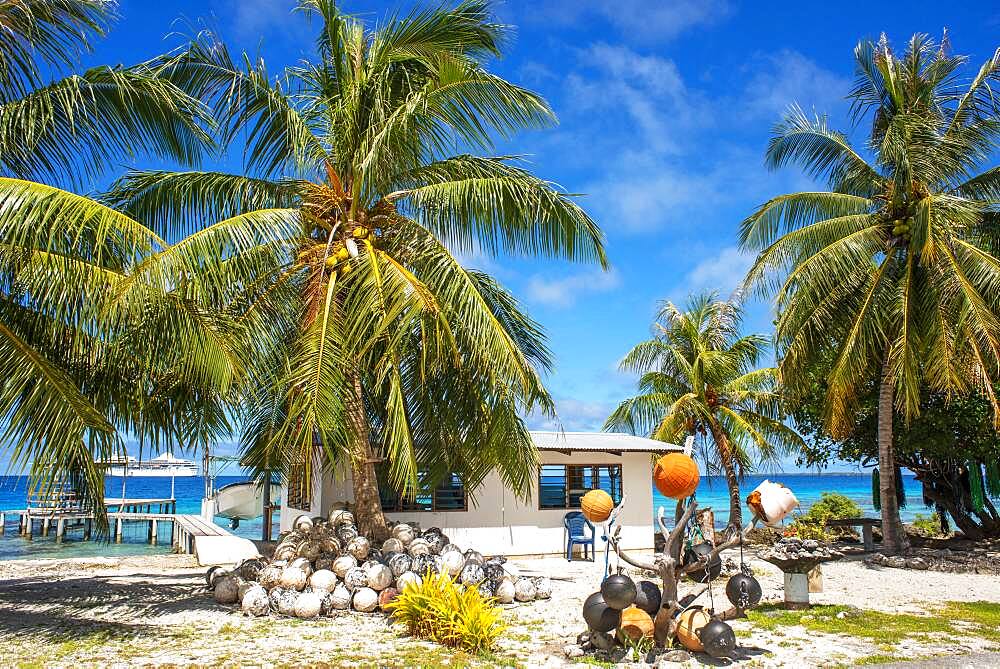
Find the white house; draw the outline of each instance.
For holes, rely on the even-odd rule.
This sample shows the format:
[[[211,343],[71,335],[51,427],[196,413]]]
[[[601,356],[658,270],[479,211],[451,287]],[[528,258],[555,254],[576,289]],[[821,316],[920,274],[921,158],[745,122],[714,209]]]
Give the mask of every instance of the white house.
[[[439,527],[454,542],[463,547],[473,547],[486,554],[522,555],[559,554],[565,551],[563,519],[566,513],[579,509],[579,498],[591,489],[599,487],[609,492],[616,503],[626,494],[626,502],[617,520],[624,549],[653,548],[652,454],[683,450],[680,446],[635,436],[611,433],[531,432],[540,457],[538,478],[527,503],[507,490],[496,473],[491,473],[471,496],[457,480],[406,503],[383,502],[389,519],[419,524],[422,528]],[[286,488],[282,492],[281,531],[289,530],[296,517],[302,514],[327,517],[329,511],[351,501],[352,482],[350,472],[346,470],[316,477],[310,499],[289,499]],[[602,549],[599,527],[597,549]]]

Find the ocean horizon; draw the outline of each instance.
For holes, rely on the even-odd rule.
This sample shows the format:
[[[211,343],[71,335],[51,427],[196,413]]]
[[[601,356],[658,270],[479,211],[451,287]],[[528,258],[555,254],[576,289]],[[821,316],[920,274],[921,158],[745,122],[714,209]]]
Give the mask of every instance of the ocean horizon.
[[[8,515],[4,534],[0,539],[0,560],[35,558],[83,557],[161,554],[170,552],[168,524],[163,524],[157,547],[146,544],[146,530],[143,524],[126,525],[122,544],[97,541],[82,541],[79,531],[66,537],[62,543],[55,543],[54,532],[48,537],[35,536],[29,541],[17,535],[17,517]],[[793,515],[804,512],[826,492],[837,492],[850,498],[860,506],[866,516],[877,517],[871,502],[871,479],[868,473],[826,472],[821,474],[811,473],[773,473],[746,476],[740,485],[742,499],[764,479],[781,482],[791,489],[802,505]],[[724,477],[703,477],[695,494],[701,508],[711,507],[715,515],[716,526],[724,526],[728,520],[729,501]],[[200,476],[174,478],[177,513],[199,514],[204,490],[204,479]],[[164,498],[170,496],[171,481],[170,477],[129,477],[126,483],[126,498]],[[0,510],[23,509],[26,501],[27,476],[0,476]],[[932,513],[923,504],[920,486],[913,475],[904,472],[907,506],[900,511],[904,521],[911,521],[917,513]],[[239,536],[256,540],[262,536],[262,516],[252,520],[241,521],[238,528],[230,531]],[[653,518],[660,506],[664,507],[670,518],[676,501],[662,496],[653,488]],[[110,498],[121,498],[122,478],[108,476],[105,482],[105,495]],[[231,475],[216,477],[216,487],[243,480],[244,476]],[[216,516],[215,523],[229,530],[229,519]],[[744,505],[744,522],[748,521],[750,516]]]

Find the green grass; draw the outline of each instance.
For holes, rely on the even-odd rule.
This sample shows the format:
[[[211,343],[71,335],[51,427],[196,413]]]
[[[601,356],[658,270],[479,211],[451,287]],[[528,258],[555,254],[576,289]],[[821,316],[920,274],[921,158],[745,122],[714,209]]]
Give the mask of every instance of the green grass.
[[[748,619],[756,628],[773,631],[780,627],[801,625],[809,631],[864,639],[880,646],[893,645],[907,638],[929,634],[954,634],[960,632],[944,617],[907,614],[891,614],[877,611],[856,609],[844,606],[815,606],[805,611],[790,611],[779,608],[774,605],[766,605],[748,612]]]
[[[967,623],[971,626],[971,633],[982,638],[994,641],[1000,641],[1000,603],[979,601],[975,602],[949,602],[939,611],[940,615],[950,619]]]

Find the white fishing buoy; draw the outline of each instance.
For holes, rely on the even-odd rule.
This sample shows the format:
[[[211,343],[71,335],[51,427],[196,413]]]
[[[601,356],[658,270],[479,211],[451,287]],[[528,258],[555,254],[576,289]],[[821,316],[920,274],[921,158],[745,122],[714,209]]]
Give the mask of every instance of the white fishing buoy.
[[[509,580],[503,580],[498,586],[495,595],[498,601],[503,604],[509,604],[513,602],[515,598],[515,587],[513,582]]]
[[[255,617],[264,616],[269,612],[270,604],[268,593],[264,588],[258,585],[247,590],[241,601],[241,609],[245,615]]]
[[[367,576],[365,570],[359,567],[351,567],[346,573],[344,577],[344,583],[349,590],[355,591],[368,585]]]
[[[316,570],[309,578],[308,583],[316,590],[320,590],[326,592],[331,592],[338,582],[336,574],[329,570]]]
[[[297,596],[294,608],[295,617],[304,619],[316,617],[319,613],[321,608],[321,597],[315,592],[303,592]]]
[[[373,589],[366,587],[361,587],[354,593],[353,600],[353,606],[355,610],[364,613],[368,613],[374,611],[378,606],[378,595]]]
[[[293,523],[296,530],[303,533],[307,533],[311,531],[313,527],[313,520],[308,516],[304,514],[297,517]]]
[[[393,574],[391,569],[385,565],[376,562],[368,566],[365,570],[368,586],[377,592],[385,589],[391,585],[393,581]]]
[[[382,549],[383,554],[392,553],[401,553],[406,548],[398,538],[390,537],[383,542]]]
[[[392,527],[392,536],[403,544],[404,547],[409,545],[414,539],[415,534],[413,529],[409,524],[402,523]]]
[[[520,602],[525,602],[534,600],[536,596],[537,590],[534,581],[529,578],[520,578],[514,583],[515,595],[515,599]]]
[[[339,578],[343,579],[349,569],[357,567],[357,561],[352,555],[342,555],[335,559],[332,565],[332,570]]]
[[[345,610],[349,608],[352,598],[352,594],[348,588],[342,583],[338,583],[330,594],[331,594],[331,605],[334,610]]]
[[[214,584],[213,595],[216,602],[220,604],[231,604],[236,603],[239,599],[239,586],[236,578],[228,575],[216,579]]]
[[[441,559],[444,570],[453,578],[457,577],[461,573],[466,561],[464,555],[456,550],[441,553]]]
[[[300,568],[290,566],[283,569],[280,581],[280,585],[284,588],[290,590],[300,591],[306,586],[307,578],[305,571]]]
[[[356,560],[361,561],[365,560],[369,554],[371,546],[367,538],[361,536],[357,536],[349,541],[347,545],[347,550]]]
[[[397,577],[396,582],[396,588],[402,593],[408,585],[418,585],[422,584],[422,577],[411,571],[407,571]]]
[[[535,599],[547,599],[551,598],[552,592],[552,581],[547,577],[538,577],[534,579],[536,591]]]

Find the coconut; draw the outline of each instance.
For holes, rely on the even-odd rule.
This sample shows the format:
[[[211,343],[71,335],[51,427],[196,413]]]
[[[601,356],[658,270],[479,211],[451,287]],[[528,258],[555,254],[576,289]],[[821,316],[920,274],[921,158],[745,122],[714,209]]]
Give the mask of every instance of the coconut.
[[[215,601],[220,604],[232,604],[238,601],[239,597],[239,587],[236,577],[227,575],[215,579],[213,594]]]
[[[335,559],[332,565],[332,571],[339,577],[343,579],[348,570],[357,566],[357,561],[352,555],[344,555]]]
[[[413,558],[421,555],[426,555],[430,553],[430,546],[428,542],[421,538],[416,538],[409,543],[407,548],[409,553]]]
[[[384,590],[392,584],[393,580],[393,572],[385,565],[376,562],[365,569],[368,586],[377,591]]]
[[[378,606],[378,594],[370,588],[365,587],[361,587],[354,592],[353,601],[353,605],[354,609],[360,612],[366,613],[374,611]]]
[[[329,522],[336,527],[344,525],[354,525],[355,519],[351,512],[343,509],[336,509],[330,511]]]
[[[399,591],[394,588],[390,587],[379,592],[378,601],[379,608],[384,611],[387,607],[390,604],[397,599],[399,595]]]
[[[269,597],[267,591],[259,585],[255,585],[247,590],[241,601],[241,608],[244,614],[250,616],[257,617],[266,615],[269,611],[270,605]]]
[[[316,570],[309,578],[309,585],[315,590],[331,592],[338,582],[337,576],[330,570]]]
[[[310,532],[313,527],[313,520],[308,516],[303,514],[296,518],[293,524],[296,530],[304,534]]]
[[[368,585],[367,576],[364,570],[359,567],[351,567],[346,573],[344,577],[344,583],[352,592],[360,588],[366,587]]]
[[[346,548],[348,552],[358,560],[361,561],[367,558],[371,548],[370,542],[364,536],[358,536],[352,539],[351,539]]]
[[[276,586],[279,585],[282,574],[282,568],[275,565],[271,565],[262,569],[258,577],[258,581],[265,589],[270,590]]]
[[[515,588],[513,583],[508,580],[503,580],[497,588],[495,594],[499,602],[503,604],[508,604],[513,602],[515,598]]]
[[[333,610],[346,610],[350,605],[352,597],[352,593],[350,591],[343,583],[338,583],[331,593],[331,605]]]
[[[283,569],[280,581],[281,586],[287,589],[297,591],[301,590],[305,587],[307,580],[307,576],[304,570],[295,566],[290,566]]]
[[[406,553],[398,553],[386,559],[386,563],[390,568],[395,576],[399,576],[405,572],[410,571],[412,564],[412,559]]]
[[[277,586],[269,591],[269,598],[270,608],[277,613],[279,601],[286,591],[283,587]]]
[[[277,606],[278,613],[287,616],[295,616],[295,605],[300,595],[297,591],[291,590],[285,590],[278,599]]]
[[[477,585],[485,579],[485,572],[483,568],[479,563],[467,563],[461,571],[459,579],[463,585]]]
[[[394,553],[398,553],[403,551],[405,547],[400,540],[393,537],[390,537],[384,541],[382,548],[383,554]]]
[[[304,592],[297,597],[294,607],[294,615],[299,618],[311,618],[315,617],[319,614],[321,607],[321,597],[314,592]]]
[[[552,592],[552,582],[550,578],[546,577],[536,577],[534,580],[536,591],[536,599],[547,599],[551,598]]]
[[[535,599],[537,591],[534,581],[529,578],[520,578],[514,583],[515,593],[515,599],[520,602],[527,602]]]
[[[402,523],[392,527],[392,537],[400,541],[404,546],[408,546],[415,536],[414,530],[409,524]]]
[[[423,582],[421,576],[411,571],[407,571],[398,576],[396,580],[396,588],[402,593],[408,585],[419,585]]]
[[[464,555],[456,550],[441,552],[442,569],[448,573],[452,578],[457,577],[460,573],[465,564],[465,559]]]
[[[303,541],[298,547],[297,552],[298,556],[311,561],[317,558],[321,551],[321,546],[319,542],[311,539]]]

